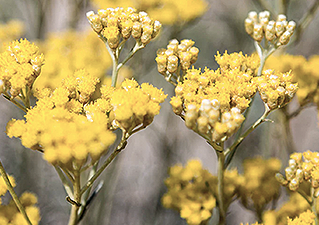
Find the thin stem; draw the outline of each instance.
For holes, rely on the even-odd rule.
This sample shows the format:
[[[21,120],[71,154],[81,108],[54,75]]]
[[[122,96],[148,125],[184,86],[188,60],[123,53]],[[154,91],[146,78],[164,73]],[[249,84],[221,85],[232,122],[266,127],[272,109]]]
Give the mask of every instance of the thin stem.
[[[227,155],[235,149],[244,139],[249,134],[254,130],[261,124],[266,121],[267,121],[266,117],[268,116],[271,111],[267,105],[267,104],[264,103],[265,109],[264,113],[249,129],[233,143],[233,145],[225,150],[225,155]]]
[[[303,190],[299,189],[297,191],[307,202],[310,206],[311,208],[312,204],[312,201],[308,199],[310,198],[308,196]]]
[[[74,198],[70,200],[75,203],[72,204],[71,212],[69,220],[68,225],[76,225],[78,222],[78,211],[81,205],[80,203],[81,201],[81,196],[82,194],[80,190],[80,170],[75,170],[74,173],[73,192],[73,194]]]
[[[311,188],[311,194],[312,200],[311,209],[315,216],[315,225],[318,225],[318,216],[316,208],[317,206],[317,198],[314,196],[315,190],[312,186]]]
[[[112,82],[111,86],[114,87],[116,87],[117,80],[118,74],[118,58],[115,54],[113,58],[112,57],[113,61],[112,76]]]
[[[221,225],[225,224],[225,219],[226,215],[224,201],[224,174],[225,168],[224,164],[225,158],[224,152],[217,152],[218,158],[218,197],[217,195],[219,210],[219,225]]]
[[[121,63],[120,62],[117,68],[118,71],[129,59],[131,59],[136,52],[145,47],[145,45],[141,43],[136,42],[135,46],[134,47],[131,51]]]
[[[60,167],[56,166],[54,166],[54,167],[58,174],[62,182],[66,192],[67,193],[69,197],[73,199],[74,197],[73,195],[71,185],[70,187],[69,183],[66,178]]]
[[[120,143],[116,149],[107,159],[104,163],[97,171],[89,180],[83,188],[82,188],[80,193],[82,194],[93,185],[94,182],[104,170],[114,159],[125,147],[127,143],[127,138],[125,138],[125,134],[123,134],[121,143]]]
[[[18,102],[15,100],[10,98],[10,97],[6,92],[5,94],[4,92],[3,97],[14,104],[24,112],[27,113],[27,109]]]
[[[16,205],[20,212],[23,216],[26,221],[27,221],[28,225],[32,225],[32,224],[26,213],[26,212],[18,197],[15,192],[11,183],[3,166],[1,160],[0,162],[0,173],[5,182],[9,192],[11,195]]]

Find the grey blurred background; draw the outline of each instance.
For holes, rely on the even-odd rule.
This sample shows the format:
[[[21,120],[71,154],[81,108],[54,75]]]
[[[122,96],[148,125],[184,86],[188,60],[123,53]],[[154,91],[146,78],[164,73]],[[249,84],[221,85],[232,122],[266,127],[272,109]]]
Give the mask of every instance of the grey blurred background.
[[[163,181],[167,176],[167,168],[177,163],[185,163],[192,158],[198,158],[211,173],[216,174],[216,154],[205,141],[192,131],[186,128],[182,120],[173,114],[169,101],[174,92],[174,87],[166,82],[156,70],[155,58],[157,49],[166,46],[170,39],[192,39],[200,50],[199,58],[194,67],[217,69],[214,57],[217,51],[224,52],[242,51],[247,55],[254,51],[252,39],[245,33],[243,22],[250,10],[262,11],[261,1],[247,0],[236,1],[210,0],[207,12],[190,24],[178,30],[174,27],[164,26],[160,37],[150,43],[145,49],[141,51],[127,64],[134,69],[134,75],[139,83],[148,82],[164,90],[168,97],[162,107],[161,112],[149,127],[131,137],[126,148],[100,177],[104,181],[104,185],[98,197],[92,203],[82,224],[137,225],[161,225],[168,224],[173,225],[186,224],[175,211],[162,208],[161,198],[166,189]],[[67,224],[70,206],[65,200],[66,194],[53,167],[45,161],[39,153],[22,147],[19,139],[9,139],[5,133],[6,123],[12,118],[20,119],[24,116],[15,106],[1,97],[0,102],[0,158],[7,172],[16,178],[18,195],[25,191],[31,191],[38,196],[42,220],[39,224],[52,225],[62,225]],[[86,30],[90,28],[85,16],[86,11],[96,10],[89,0],[10,0],[0,0],[0,22],[4,23],[12,19],[20,19],[25,25],[25,32],[23,36],[32,41],[46,38],[50,32],[64,31],[70,28],[78,30]],[[241,168],[242,159],[255,155],[275,156],[287,161],[287,145],[284,141],[284,132],[279,115],[273,112],[270,117],[276,122],[262,125],[247,138],[240,147],[231,166]],[[318,150],[319,138],[316,107],[306,109],[290,122],[296,151]],[[318,30],[319,22],[319,13],[317,13],[297,44],[288,48],[286,52],[307,56],[319,54]],[[255,215],[234,202],[228,213],[228,224],[237,224],[256,221]],[[291,0],[287,10],[287,16],[289,20],[299,21],[315,1]],[[247,125],[252,123],[263,113],[261,104],[257,101],[248,120]],[[265,153],[259,143],[269,143],[271,151]],[[291,110],[298,108],[298,103],[294,101],[290,105]],[[275,8],[279,1],[271,1],[267,2]],[[270,133],[265,142],[265,131]],[[77,13],[74,13],[74,7],[78,7]]]

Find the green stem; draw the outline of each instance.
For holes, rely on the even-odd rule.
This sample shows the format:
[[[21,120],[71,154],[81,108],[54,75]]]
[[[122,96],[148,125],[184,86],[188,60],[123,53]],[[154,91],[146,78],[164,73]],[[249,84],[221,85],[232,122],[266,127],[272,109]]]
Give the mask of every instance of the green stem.
[[[7,93],[3,93],[3,97],[14,104],[24,112],[27,113],[27,109],[18,102],[15,100],[10,98],[10,97]]]
[[[271,111],[267,105],[267,104],[264,103],[265,109],[264,113],[249,129],[234,142],[233,145],[225,150],[225,155],[227,155],[233,151],[244,139],[249,134],[254,130],[261,124],[266,121],[267,121],[266,118],[268,116]]]
[[[29,224],[27,225],[32,225],[32,224],[26,213],[26,212],[18,197],[15,192],[11,183],[3,166],[1,160],[0,162],[0,173],[5,182],[9,192],[11,195],[16,205],[20,212],[23,216],[27,222]]]
[[[217,196],[219,211],[219,225],[224,225],[226,220],[225,221],[226,215],[224,201],[224,174],[225,168],[224,164],[225,158],[224,152],[220,152],[216,151],[218,156],[218,196]]]
[[[299,189],[297,191],[307,202],[310,206],[311,208],[312,204],[312,201],[308,199],[310,198],[308,196],[303,190]]]
[[[54,166],[54,167],[58,174],[61,180],[66,192],[69,197],[73,199],[74,197],[72,192],[72,188],[70,187],[69,183],[66,178],[60,167],[56,166]]]
[[[125,138],[125,134],[123,134],[121,143],[120,143],[116,149],[107,159],[104,163],[97,171],[89,180],[83,188],[82,188],[80,193],[82,194],[92,186],[94,182],[104,170],[114,159],[125,147],[127,143],[127,141],[126,143],[127,138]]]
[[[68,225],[74,225],[78,224],[78,211],[81,205],[80,203],[81,201],[81,195],[82,195],[80,187],[80,170],[75,170],[74,173],[73,192],[73,194],[74,198],[70,200],[73,202],[72,205],[71,212],[69,220]]]
[[[311,209],[315,216],[315,225],[318,225],[318,216],[316,208],[317,206],[317,198],[314,196],[315,190],[312,186],[311,188],[311,194],[312,200]]]
[[[124,60],[120,63],[118,64],[117,69],[118,70],[130,59],[131,59],[136,52],[145,47],[144,44],[136,42],[135,46],[134,47]]]

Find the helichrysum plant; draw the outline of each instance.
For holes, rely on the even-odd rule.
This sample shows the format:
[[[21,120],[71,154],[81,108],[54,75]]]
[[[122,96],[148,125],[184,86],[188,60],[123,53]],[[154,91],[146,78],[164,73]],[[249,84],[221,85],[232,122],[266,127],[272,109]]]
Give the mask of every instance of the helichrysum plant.
[[[160,110],[160,103],[164,102],[166,96],[163,91],[158,89],[147,83],[139,84],[135,80],[126,79],[119,87],[115,87],[119,71],[128,60],[139,50],[145,47],[159,32],[161,25],[158,21],[153,20],[144,12],[138,12],[132,8],[119,8],[113,9],[109,8],[105,10],[99,10],[98,15],[90,11],[87,15],[91,26],[105,44],[110,53],[113,64],[112,81],[111,85],[102,85],[100,89],[101,96],[93,99],[93,95],[100,81],[98,77],[91,75],[84,69],[77,69],[76,65],[70,66],[76,70],[71,73],[64,75],[60,83],[53,86],[33,88],[33,84],[41,72],[41,68],[44,63],[44,55],[39,53],[38,48],[25,39],[11,42],[8,46],[6,51],[0,55],[0,91],[5,98],[15,104],[26,113],[24,121],[12,119],[7,125],[7,136],[20,138],[22,145],[43,154],[43,158],[54,166],[65,188],[67,195],[66,199],[72,206],[70,215],[69,224],[78,224],[85,214],[93,183],[102,172],[125,147],[130,136],[149,125]],[[7,181],[9,190],[24,217],[27,224],[36,223],[30,221],[33,214],[23,200],[19,201],[14,192],[12,185]],[[125,43],[131,36],[136,40],[136,44],[124,61],[118,62],[120,53]],[[119,128],[122,132],[120,142],[106,160],[98,167],[101,157],[107,153],[116,139],[116,135],[112,132]],[[30,99],[32,92],[37,100],[35,107],[30,105]],[[90,170],[89,176],[83,181],[83,172]],[[97,194],[100,184],[93,194]],[[5,171],[1,170],[5,176]]]
[[[230,53],[226,52],[214,55],[219,69],[194,68],[200,51],[192,39],[172,39],[166,47],[158,49],[155,59],[158,71],[167,81],[175,86],[175,94],[170,101],[173,112],[183,120],[186,126],[205,139],[214,150],[218,158],[217,175],[213,175],[203,168],[200,160],[189,160],[186,166],[176,165],[169,169],[169,176],[165,181],[167,190],[162,199],[163,207],[176,209],[189,225],[203,225],[211,223],[211,217],[217,217],[218,224],[225,225],[229,206],[237,199],[247,209],[255,213],[257,220],[256,225],[263,223],[267,225],[284,224],[318,224],[317,214],[319,190],[318,152],[292,153],[284,175],[280,173],[281,163],[277,158],[264,159],[260,157],[244,160],[242,173],[228,168],[238,147],[247,136],[260,125],[268,120],[267,116],[273,111],[285,109],[296,93],[301,106],[313,102],[318,105],[318,76],[316,70],[317,56],[307,60],[301,57],[279,56],[280,64],[271,59],[265,63],[272,53],[288,44],[292,38],[295,30],[303,28],[280,13],[273,21],[269,12],[265,11],[259,13],[252,11],[245,20],[243,28],[253,40],[257,52],[249,55],[238,52]],[[99,176],[125,147],[130,136],[150,125],[167,96],[163,91],[147,83],[139,84],[135,79],[126,79],[119,85],[118,78],[120,71],[131,58],[159,35],[163,23],[181,28],[204,13],[208,4],[204,1],[182,0],[178,1],[120,1],[124,5],[129,4],[136,7],[99,9],[97,13],[90,11],[86,15],[93,31],[91,35],[68,32],[63,38],[50,37],[48,41],[41,43],[45,54],[40,53],[37,46],[25,39],[16,40],[6,45],[4,52],[0,54],[0,94],[26,113],[23,120],[9,120],[6,130],[8,136],[21,139],[22,145],[37,152],[56,169],[67,194],[66,199],[72,206],[68,225],[79,224],[86,213],[88,205],[101,188],[102,182],[93,190],[93,185]],[[0,205],[0,224],[39,224],[40,210],[36,207],[37,199],[33,194],[26,192],[19,197],[14,193],[15,180],[7,174],[0,161],[0,196],[9,191],[14,201],[6,205]],[[258,94],[263,103],[265,113],[244,131],[244,123]],[[292,191],[289,201],[277,210],[273,209],[280,195],[280,184]],[[92,34],[100,38],[108,51],[110,58],[102,52]],[[112,65],[112,78],[105,78],[104,73]],[[123,49],[130,43],[135,43],[125,56]],[[90,58],[86,56],[93,48],[97,54]],[[30,105],[32,94],[36,99],[36,105]],[[81,68],[83,63],[91,64],[85,69]],[[15,24],[17,32],[12,35],[20,33],[19,26]],[[115,130],[120,130],[117,140]],[[96,5],[102,3],[95,0]]]
[[[226,212],[235,195],[227,194],[228,181],[226,169],[230,162],[238,146],[246,136],[262,123],[267,121],[266,117],[274,110],[281,108],[291,101],[298,89],[298,85],[292,78],[291,72],[284,73],[270,69],[264,70],[265,61],[277,48],[288,43],[296,25],[293,21],[287,23],[285,15],[278,16],[277,22],[269,20],[270,16],[269,11],[259,13],[251,12],[245,22],[245,28],[247,32],[254,40],[257,53],[250,56],[245,55],[240,52],[228,54],[227,50],[224,54],[217,53],[215,59],[220,67],[216,71],[206,68],[200,70],[190,66],[197,60],[199,50],[194,45],[194,41],[190,40],[171,40],[165,49],[159,49],[156,60],[158,70],[165,78],[169,82],[175,86],[175,95],[171,99],[171,103],[174,113],[179,116],[185,121],[185,125],[203,137],[214,149],[218,158],[218,173],[215,184],[215,197],[219,215],[219,224],[225,224]],[[242,178],[243,185],[238,187],[238,194],[244,206],[254,209],[258,218],[262,221],[262,213],[269,202],[278,198],[279,192],[279,186],[274,177],[275,173],[280,169],[280,162],[269,160],[266,169],[256,174],[249,174],[260,170],[262,164],[255,159],[258,169],[247,162],[245,173],[247,177]],[[264,114],[249,128],[245,132],[241,132],[241,128],[247,116],[253,99],[258,92],[264,104]],[[183,206],[179,207],[167,203],[168,196],[163,198],[164,206],[180,210],[181,217],[185,218],[188,224],[208,224],[208,214],[198,211],[196,216],[186,217],[193,214],[184,214]],[[260,197],[262,189],[261,174],[267,179],[269,185],[267,191],[272,190],[267,195],[263,193],[263,197]],[[227,149],[224,144],[234,133],[240,132]],[[188,180],[190,186],[195,186],[198,175]],[[212,193],[214,189],[207,180],[206,185]],[[190,199],[186,195],[180,198]],[[176,192],[177,196],[182,192]],[[172,201],[173,204],[179,201]],[[171,189],[169,185],[169,194]]]

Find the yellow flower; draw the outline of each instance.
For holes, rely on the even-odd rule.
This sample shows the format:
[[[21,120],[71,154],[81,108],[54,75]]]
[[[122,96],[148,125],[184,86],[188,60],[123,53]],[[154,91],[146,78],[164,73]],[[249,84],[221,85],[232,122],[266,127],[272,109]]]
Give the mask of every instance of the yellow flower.
[[[6,51],[0,54],[0,80],[3,85],[0,90],[0,93],[8,91],[13,98],[17,97],[19,94],[21,98],[27,95],[28,89],[26,88],[31,88],[36,78],[39,76],[44,60],[43,54],[39,54],[38,47],[31,43],[25,39],[21,39],[18,41],[14,41],[8,44],[6,48]]]
[[[314,225],[315,223],[315,214],[309,210],[307,210],[307,211],[300,214],[299,217],[296,218],[292,220],[293,219],[289,218],[287,219],[288,225]]]

